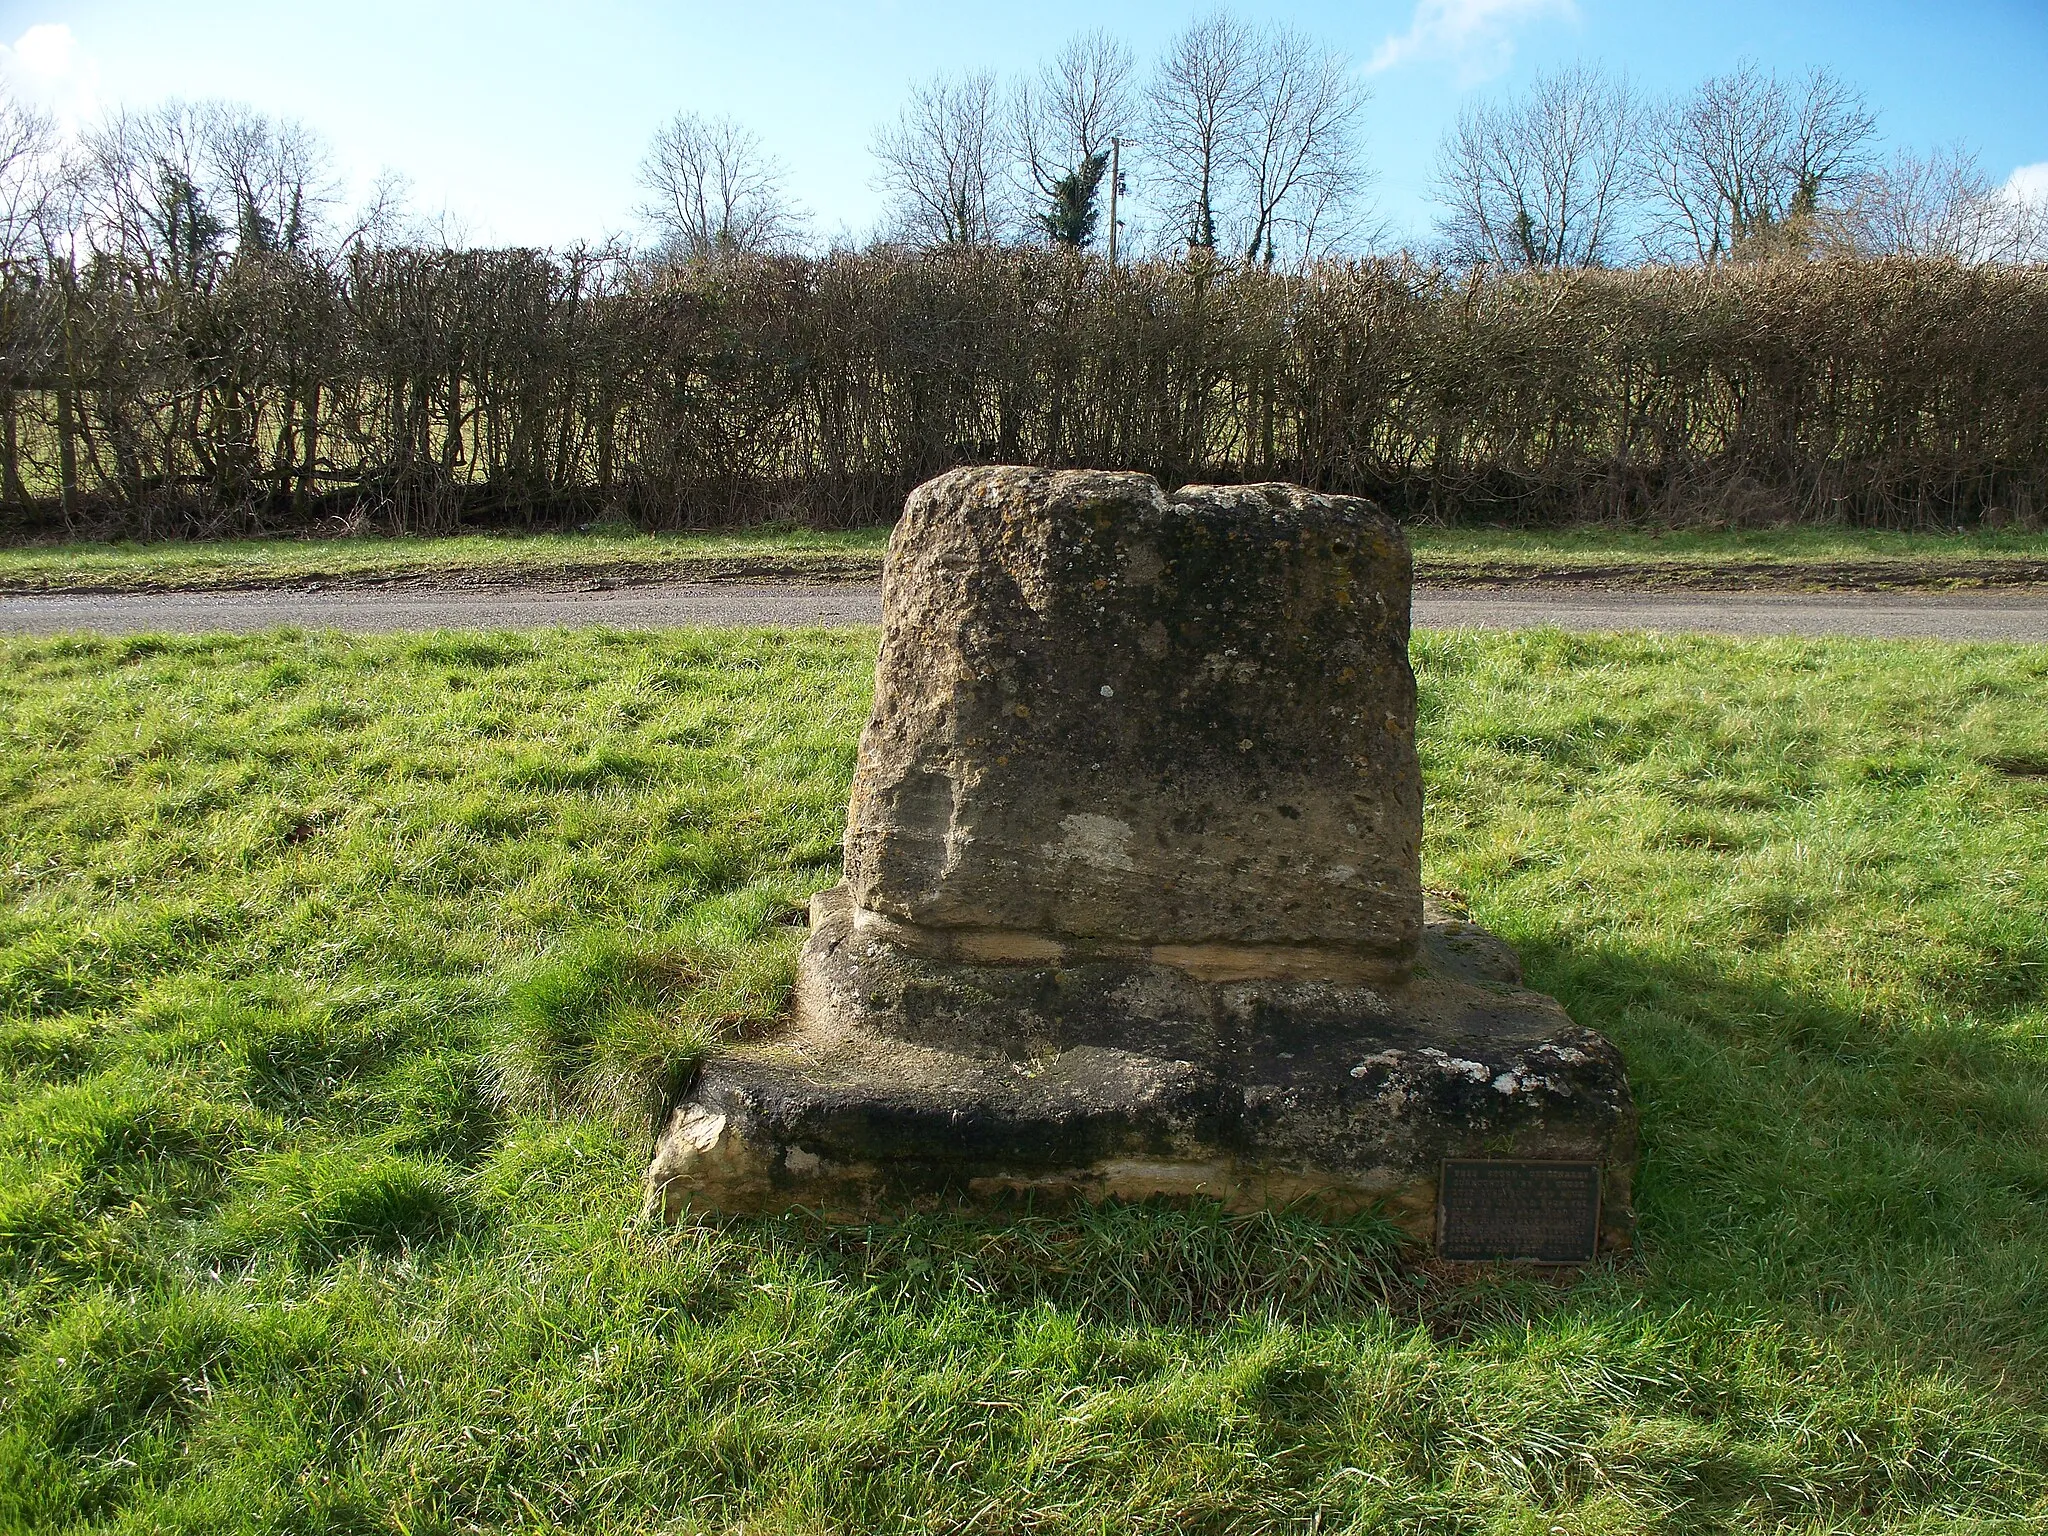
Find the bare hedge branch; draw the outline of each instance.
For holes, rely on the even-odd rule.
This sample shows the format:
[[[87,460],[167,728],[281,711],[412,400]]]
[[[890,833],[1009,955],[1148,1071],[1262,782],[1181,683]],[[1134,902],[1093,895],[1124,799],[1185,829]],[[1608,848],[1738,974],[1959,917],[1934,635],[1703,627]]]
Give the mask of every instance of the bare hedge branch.
[[[220,533],[339,526],[434,532],[472,525],[556,527],[616,514],[651,527],[719,527],[781,519],[831,526],[888,520],[911,485],[956,463],[986,461],[1145,468],[1165,481],[1279,478],[1374,495],[1411,519],[1805,519],[1899,525],[2037,520],[2048,507],[2048,270],[1891,258],[1457,276],[1402,260],[1320,262],[1293,273],[1200,260],[1114,267],[1069,249],[970,248],[643,264],[600,252],[366,250],[327,264],[284,250],[237,250],[202,284],[142,262],[17,268],[0,290],[0,455],[7,527],[87,536]]]

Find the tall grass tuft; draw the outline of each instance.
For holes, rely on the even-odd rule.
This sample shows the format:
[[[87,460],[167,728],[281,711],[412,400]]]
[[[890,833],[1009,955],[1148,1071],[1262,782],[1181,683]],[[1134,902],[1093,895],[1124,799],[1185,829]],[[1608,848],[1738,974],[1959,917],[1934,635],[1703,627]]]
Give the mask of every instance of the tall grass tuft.
[[[526,1113],[602,1111],[629,1123],[651,1123],[685,1091],[703,1052],[715,1043],[766,1026],[776,1017],[787,995],[795,944],[793,937],[743,949],[712,944],[693,934],[656,948],[604,934],[585,934],[542,961],[509,989],[505,1005],[488,1024],[492,1079],[502,1103]],[[700,933],[721,915],[715,906],[697,919]]]

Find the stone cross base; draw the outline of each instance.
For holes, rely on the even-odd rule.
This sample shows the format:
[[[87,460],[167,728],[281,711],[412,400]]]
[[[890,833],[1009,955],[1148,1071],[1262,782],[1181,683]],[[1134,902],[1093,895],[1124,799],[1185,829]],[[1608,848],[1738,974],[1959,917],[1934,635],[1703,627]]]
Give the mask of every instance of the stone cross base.
[[[1522,988],[1514,954],[1485,934],[1426,912],[1421,879],[1423,796],[1409,640],[1412,565],[1402,530],[1370,502],[1281,484],[1184,487],[1170,495],[1144,474],[1007,467],[958,469],[914,491],[890,542],[874,707],[861,740],[850,796],[843,885],[816,899],[787,1030],[714,1051],[664,1129],[648,1179],[652,1208],[768,1212],[803,1207],[850,1216],[1013,1191],[1100,1198],[1199,1195],[1238,1209],[1311,1200],[1335,1214],[1375,1204],[1427,1236],[1446,1159],[1489,1159],[1446,1180],[1443,1251],[1542,1260],[1627,1242],[1636,1121],[1619,1054],[1549,998]]]
[[[1334,1216],[1374,1204],[1426,1241],[1433,1226],[1438,1168],[1446,1157],[1498,1157],[1599,1162],[1605,1170],[1603,1245],[1627,1247],[1636,1119],[1619,1054],[1602,1036],[1576,1026],[1555,1000],[1524,988],[1513,951],[1476,927],[1427,912],[1420,957],[1405,980],[1368,983],[1203,977],[1152,958],[1081,955],[1032,962],[937,958],[908,946],[856,906],[843,885],[816,897],[788,1033],[715,1051],[665,1126],[647,1179],[650,1211],[672,1218],[688,1206],[765,1214],[800,1208],[848,1218],[1018,1191],[1087,1199],[1193,1195],[1239,1210],[1306,1202]]]

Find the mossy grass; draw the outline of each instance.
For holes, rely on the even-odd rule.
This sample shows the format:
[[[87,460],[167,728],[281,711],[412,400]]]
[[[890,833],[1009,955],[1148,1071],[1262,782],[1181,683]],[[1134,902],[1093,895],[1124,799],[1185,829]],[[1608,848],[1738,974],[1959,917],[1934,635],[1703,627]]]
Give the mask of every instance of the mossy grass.
[[[690,534],[647,534],[611,525],[581,533],[407,537],[306,538],[0,545],[0,591],[207,589],[306,582],[419,581],[548,582],[611,578],[629,580],[818,576],[852,580],[878,573],[889,531],[887,527],[825,532],[788,528]],[[2011,578],[2039,582],[2048,554],[2048,534],[2022,531],[1908,532],[1824,527],[1653,530],[1597,525],[1561,529],[1457,528],[1424,525],[1409,529],[1420,577],[1427,580],[1511,579],[1518,573],[1562,575],[1621,566],[1636,580],[1721,574],[1736,582],[1760,575],[1795,584],[1938,584]]]
[[[829,882],[873,656],[873,632],[457,635],[363,639],[285,633],[243,638],[65,639],[0,645],[0,1526],[25,1530],[693,1530],[2027,1531],[2048,1517],[2048,652],[2024,648],[1467,633],[1419,635],[1429,882],[1520,946],[1532,979],[1624,1047],[1645,1117],[1638,1258],[1576,1278],[1447,1270],[1398,1248],[1385,1225],[1161,1206],[934,1213],[845,1228],[792,1218],[645,1227],[636,1214],[653,1110],[708,1042],[765,1025],[785,996],[805,896]]]

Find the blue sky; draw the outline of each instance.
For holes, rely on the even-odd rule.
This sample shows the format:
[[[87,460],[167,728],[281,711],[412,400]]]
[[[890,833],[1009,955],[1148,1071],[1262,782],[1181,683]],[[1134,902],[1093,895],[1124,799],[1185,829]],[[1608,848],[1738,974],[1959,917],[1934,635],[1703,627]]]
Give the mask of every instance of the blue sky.
[[[633,170],[654,127],[679,108],[729,113],[754,127],[789,168],[791,191],[814,211],[818,233],[865,234],[880,211],[867,144],[911,83],[940,69],[1022,70],[1092,25],[1121,33],[1144,59],[1207,4],[1054,0],[996,7],[928,0],[851,0],[844,4],[588,0],[578,5],[360,0],[341,6],[253,0],[0,1],[0,68],[19,90],[74,118],[116,105],[147,106],[170,96],[236,98],[316,128],[359,187],[386,166],[406,174],[422,212],[449,211],[475,242],[562,243],[632,230]],[[1542,67],[1582,56],[1622,68],[1651,89],[1675,89],[1749,55],[1788,73],[1825,63],[1866,90],[1888,144],[1969,144],[1997,180],[2030,166],[2023,180],[2048,192],[2048,0],[1719,0],[1715,3],[1602,0],[1310,0],[1234,7],[1242,18],[1286,20],[1352,55],[1375,93],[1365,128],[1380,211],[1395,237],[1427,235],[1429,169],[1441,131],[1471,95],[1511,89]]]

